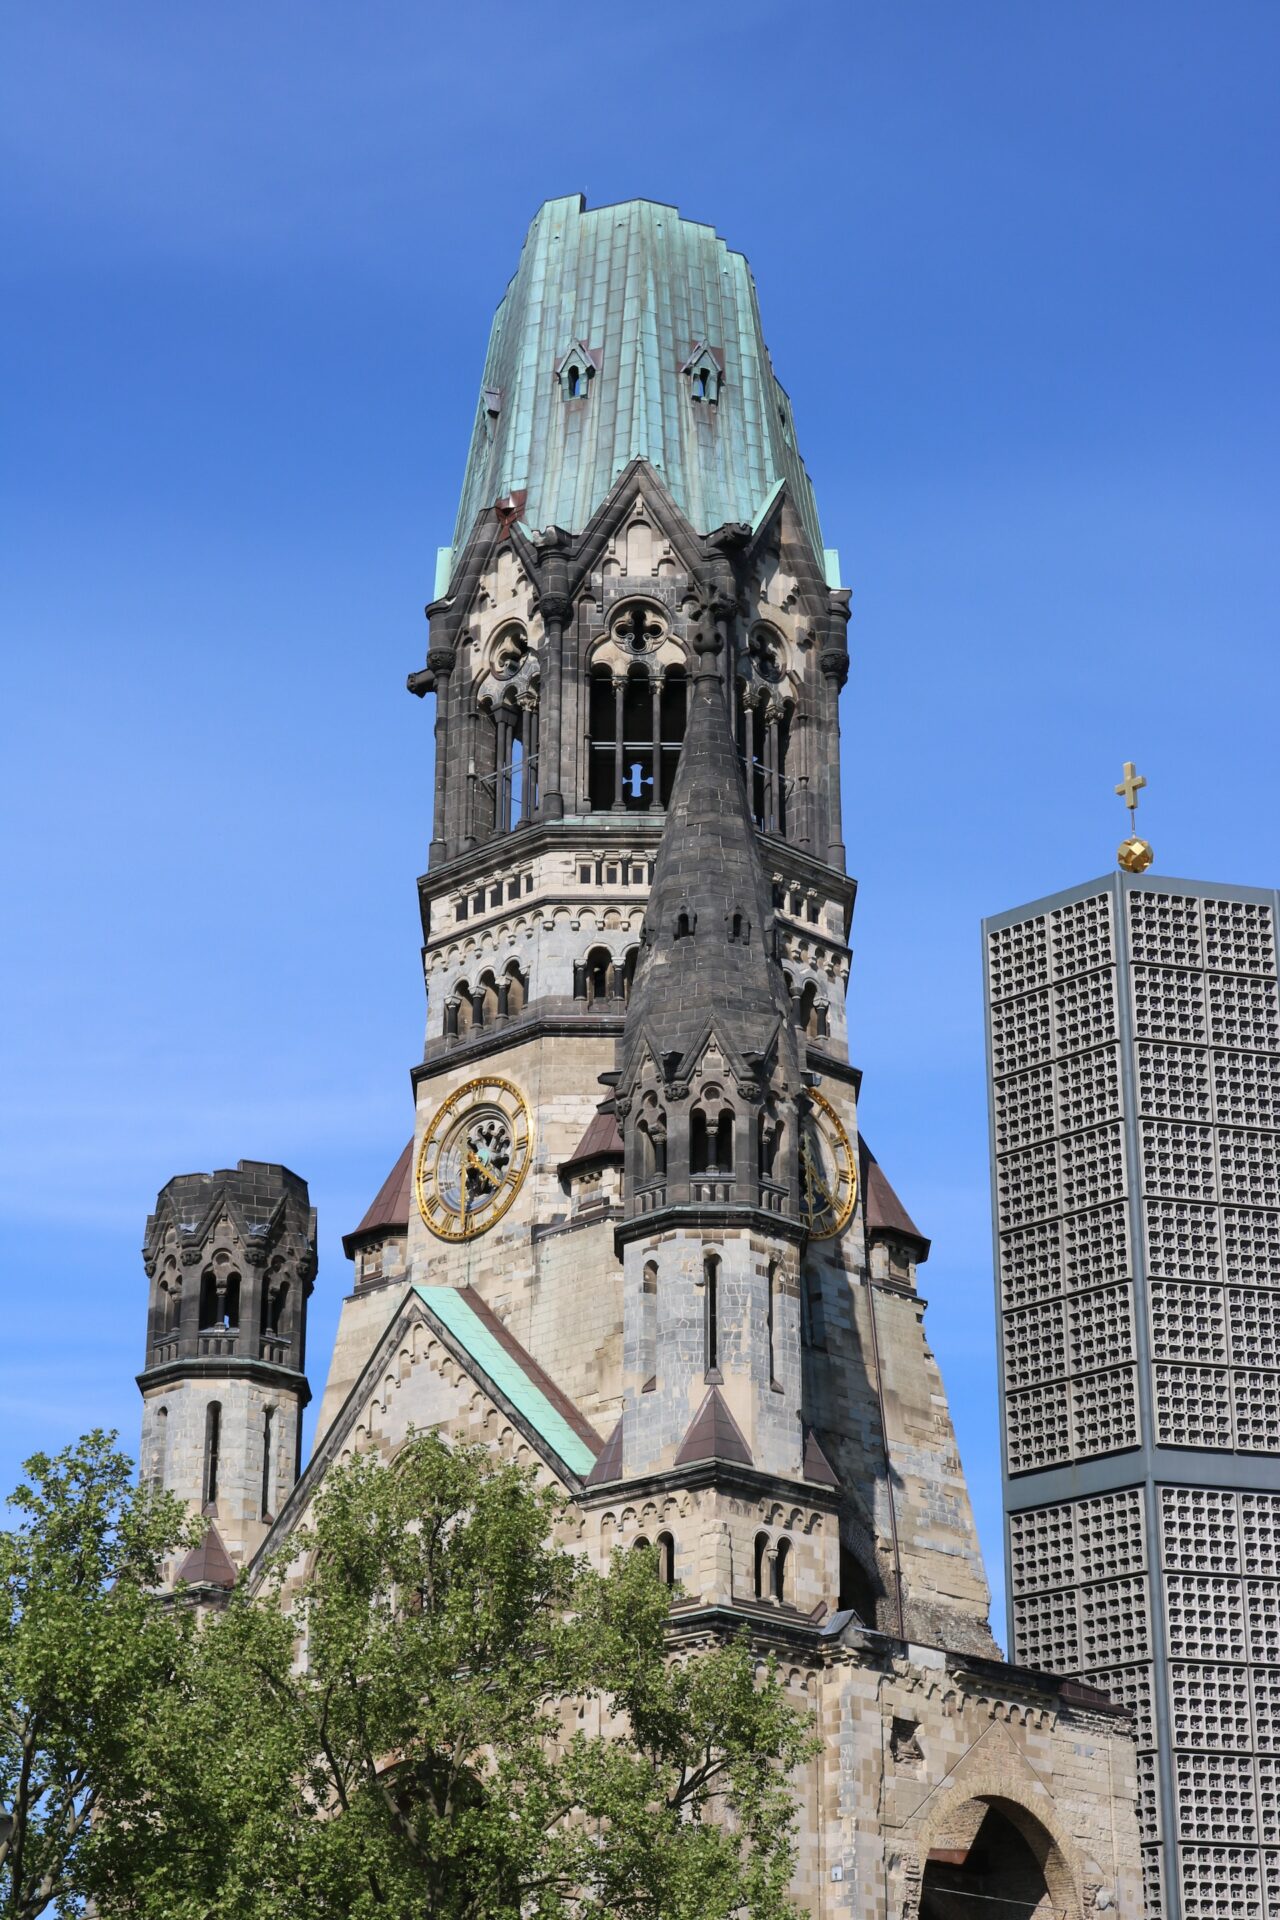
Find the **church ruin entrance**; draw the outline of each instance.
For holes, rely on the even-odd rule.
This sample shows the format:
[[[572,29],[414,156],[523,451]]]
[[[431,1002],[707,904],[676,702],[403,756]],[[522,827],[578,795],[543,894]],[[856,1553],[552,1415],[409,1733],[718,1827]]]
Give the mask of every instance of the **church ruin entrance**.
[[[1068,1869],[1055,1842],[1033,1817],[1012,1803],[970,1801],[950,1825],[955,1830],[935,1840],[927,1856],[919,1913],[921,1920],[1062,1920],[1074,1919],[1075,1907],[1070,1895]]]

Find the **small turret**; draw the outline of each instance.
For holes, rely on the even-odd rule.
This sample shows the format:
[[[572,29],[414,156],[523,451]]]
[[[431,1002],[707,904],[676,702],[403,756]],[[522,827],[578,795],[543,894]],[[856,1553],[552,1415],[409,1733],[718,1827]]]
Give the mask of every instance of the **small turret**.
[[[209,1552],[239,1567],[252,1557],[300,1471],[301,1416],[310,1396],[304,1370],[307,1303],[316,1272],[316,1220],[304,1181],[281,1165],[241,1160],[235,1170],[176,1176],[161,1192],[147,1226],[143,1255],[150,1284],[146,1360],[138,1381],[144,1400],[141,1463],[143,1477],[180,1495],[210,1520]]]
[[[615,1098],[626,1150],[624,1218],[617,1235],[624,1257],[624,1352],[628,1384],[621,1446],[628,1476],[706,1459],[730,1435],[730,1458],[774,1474],[803,1476],[797,1246],[802,1237],[798,1187],[798,1105],[803,1088],[798,1036],[778,959],[771,893],[760,856],[724,693],[721,662],[727,606],[712,593],[704,596],[694,640],[697,657],[686,738],[645,916],[644,941],[627,1015]]]

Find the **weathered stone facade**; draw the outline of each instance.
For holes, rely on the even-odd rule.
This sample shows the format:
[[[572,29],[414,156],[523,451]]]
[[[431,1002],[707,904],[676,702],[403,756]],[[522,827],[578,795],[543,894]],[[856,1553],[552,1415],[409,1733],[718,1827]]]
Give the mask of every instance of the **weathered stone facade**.
[[[825,1747],[802,1786],[800,1904],[821,1916],[949,1915],[961,1894],[1022,1900],[1046,1913],[1139,1912],[1128,1720],[1100,1695],[1001,1664],[988,1624],[989,1595],[941,1376],[925,1337],[916,1270],[929,1250],[861,1139],[844,1004],[854,892],[841,836],[839,696],[848,674],[848,605],[761,336],[750,274],[712,232],[643,202],[592,214],[566,200],[539,213],[490,344],[455,548],[443,557],[418,695],[435,695],[435,808],[429,867],[419,882],[429,1011],[412,1142],[346,1247],[355,1264],[309,1464],[268,1536],[277,1549],[303,1521],[330,1464],[368,1446],[392,1459],[411,1428],[433,1427],[527,1462],[571,1496],[575,1545],[598,1561],[645,1540],[673,1585],[672,1638],[697,1640],[746,1622],[815,1714]]]

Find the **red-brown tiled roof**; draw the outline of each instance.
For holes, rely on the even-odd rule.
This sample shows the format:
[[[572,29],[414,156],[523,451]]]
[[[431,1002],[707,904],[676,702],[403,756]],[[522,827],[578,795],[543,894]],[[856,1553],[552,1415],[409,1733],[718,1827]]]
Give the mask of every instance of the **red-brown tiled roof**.
[[[344,1250],[348,1258],[353,1258],[357,1244],[363,1236],[398,1229],[408,1230],[412,1192],[413,1140],[404,1149],[357,1228],[343,1236]]]
[[[612,1107],[596,1111],[575,1152],[559,1165],[560,1174],[587,1163],[604,1159],[622,1159],[625,1149]]]
[[[865,1141],[859,1138],[861,1190],[863,1198],[865,1227],[868,1234],[885,1233],[914,1241],[922,1251],[921,1257],[927,1257],[930,1242],[915,1225]]]
[[[717,1386],[712,1386],[697,1412],[675,1457],[675,1465],[680,1466],[713,1459],[749,1465],[753,1464],[751,1452],[747,1441]]]
[[[228,1589],[235,1587],[236,1573],[215,1525],[211,1522],[201,1543],[187,1554],[177,1572],[177,1583],[195,1586],[212,1586]]]
[[[589,1485],[608,1483],[621,1477],[623,1466],[623,1421],[620,1417],[584,1484]]]

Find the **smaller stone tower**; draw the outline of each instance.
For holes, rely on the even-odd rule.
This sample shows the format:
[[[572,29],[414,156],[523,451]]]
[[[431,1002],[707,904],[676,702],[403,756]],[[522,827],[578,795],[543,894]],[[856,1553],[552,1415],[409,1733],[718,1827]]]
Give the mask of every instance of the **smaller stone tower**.
[[[310,1397],[304,1370],[307,1303],[316,1271],[316,1218],[305,1181],[281,1165],[241,1160],[235,1170],[176,1176],[161,1192],[147,1225],[143,1254],[150,1285],[146,1361],[138,1382],[143,1398],[141,1477],[182,1496],[211,1521],[203,1555],[237,1568],[251,1558],[300,1472],[301,1415]]]

